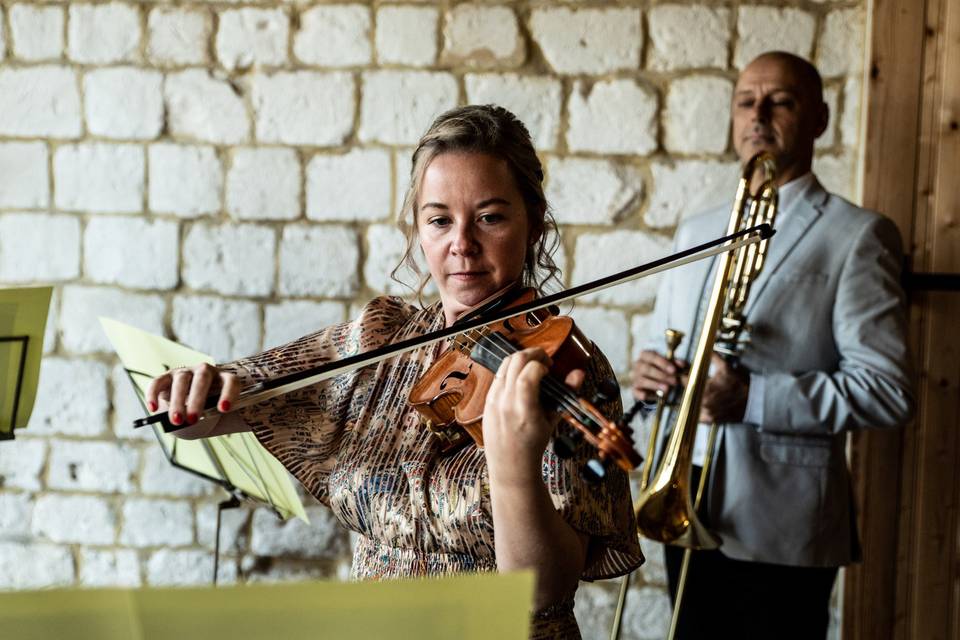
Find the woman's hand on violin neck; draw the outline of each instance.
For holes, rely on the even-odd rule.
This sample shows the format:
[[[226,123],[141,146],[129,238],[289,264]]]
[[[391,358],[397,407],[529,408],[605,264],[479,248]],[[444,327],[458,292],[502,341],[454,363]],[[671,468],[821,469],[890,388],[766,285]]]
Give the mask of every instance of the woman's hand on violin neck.
[[[166,410],[171,423],[178,426],[196,424],[205,410],[204,406],[211,390],[220,389],[217,407],[221,413],[226,413],[235,405],[239,397],[239,382],[234,374],[222,371],[209,364],[201,364],[193,367],[173,369],[152,380],[146,390],[145,400],[150,411]],[[190,437],[187,432],[178,431],[176,435]]]
[[[542,481],[541,464],[543,453],[554,431],[556,421],[544,411],[540,398],[540,386],[551,360],[541,348],[532,348],[513,354],[504,359],[488,391],[482,422],[485,454],[492,483],[526,484],[534,480]],[[582,381],[582,372],[574,372],[572,382]]]

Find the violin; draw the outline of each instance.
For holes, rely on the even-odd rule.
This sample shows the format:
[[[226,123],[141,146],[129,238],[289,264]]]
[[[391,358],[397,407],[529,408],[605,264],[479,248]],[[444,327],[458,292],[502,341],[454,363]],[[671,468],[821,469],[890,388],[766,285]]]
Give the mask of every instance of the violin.
[[[473,442],[482,447],[482,418],[487,392],[502,361],[511,354],[526,348],[541,347],[551,359],[550,371],[541,382],[540,395],[543,408],[556,412],[568,427],[554,438],[554,451],[561,457],[569,457],[582,439],[599,453],[588,461],[582,472],[590,479],[603,479],[607,464],[612,461],[628,472],[639,465],[642,459],[631,443],[629,427],[609,420],[589,401],[579,396],[562,382],[570,371],[588,368],[592,355],[591,342],[580,332],[570,317],[558,315],[556,307],[533,311],[461,333],[453,337],[449,347],[425,372],[411,390],[408,400],[421,416],[422,422],[437,438],[445,454]],[[507,308],[532,301],[536,292],[530,288],[508,293],[510,302],[504,305],[502,295],[497,302]],[[599,389],[597,400],[612,400],[608,389]],[[618,392],[617,383],[610,381],[614,393]]]
[[[399,354],[455,338],[453,345],[415,386],[415,402],[426,423],[456,442],[448,446],[452,449],[463,445],[455,434],[454,423],[479,443],[483,442],[480,418],[490,380],[504,357],[529,346],[541,346],[554,361],[554,368],[542,384],[541,395],[547,408],[557,410],[565,423],[575,428],[574,434],[560,434],[555,441],[555,450],[572,449],[581,437],[598,449],[598,459],[587,464],[601,478],[603,466],[611,460],[627,470],[636,467],[640,460],[621,428],[607,420],[591,403],[577,396],[560,381],[565,373],[576,368],[586,369],[590,343],[576,330],[571,319],[556,315],[556,305],[571,299],[625,282],[651,275],[768,239],[775,232],[769,224],[761,224],[701,244],[654,261],[540,298],[527,295],[508,305],[502,298],[481,307],[451,326],[417,337],[399,341],[366,353],[361,353],[305,370],[262,381],[242,391],[233,409],[244,408],[303,388],[353,369],[371,365]],[[165,410],[133,421],[134,428],[157,424],[168,434],[186,426],[171,424]],[[208,397],[201,419],[218,416],[217,396]]]

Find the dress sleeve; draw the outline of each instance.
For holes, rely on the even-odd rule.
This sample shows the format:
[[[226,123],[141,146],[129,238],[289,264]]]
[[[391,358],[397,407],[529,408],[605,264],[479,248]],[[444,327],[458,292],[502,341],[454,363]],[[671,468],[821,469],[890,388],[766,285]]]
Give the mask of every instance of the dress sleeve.
[[[371,388],[374,366],[349,371],[296,391],[238,410],[239,417],[247,423],[260,443],[321,503],[328,504],[327,480],[335,465],[344,438],[348,435]],[[389,343],[414,308],[396,298],[380,297],[365,305],[358,318],[350,322],[330,326],[294,341],[253,356],[222,365],[221,369],[235,372],[243,389],[262,380],[305,370],[359,353],[368,352]]]
[[[644,557],[640,549],[627,474],[613,463],[608,467],[606,477],[600,482],[590,482],[580,472],[588,460],[596,455],[595,448],[582,441],[572,457],[561,459],[554,453],[552,445],[544,452],[543,476],[555,506],[565,520],[577,531],[589,537],[588,556],[582,576],[584,580],[608,579],[630,572],[643,563]],[[601,379],[616,380],[607,359],[594,344],[593,355],[582,389],[585,396],[589,398]],[[618,397],[596,407],[609,419],[619,422],[623,413],[621,401]]]

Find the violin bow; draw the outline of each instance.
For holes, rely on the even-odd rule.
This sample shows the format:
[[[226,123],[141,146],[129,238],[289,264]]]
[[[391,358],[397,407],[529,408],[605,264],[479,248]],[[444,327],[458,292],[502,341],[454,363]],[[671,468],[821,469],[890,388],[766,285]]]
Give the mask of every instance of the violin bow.
[[[311,368],[262,381],[242,391],[232,409],[244,408],[301,389],[349,370],[374,364],[393,356],[436,343],[447,338],[533,311],[556,305],[581,296],[665,271],[768,239],[776,232],[769,224],[761,224],[707,242],[644,264],[511,307],[505,307],[432,332]],[[165,410],[152,415],[134,420],[132,425],[136,428],[158,423],[167,434],[190,425],[172,425]],[[211,396],[207,400],[201,420],[220,414],[216,407],[217,396]]]

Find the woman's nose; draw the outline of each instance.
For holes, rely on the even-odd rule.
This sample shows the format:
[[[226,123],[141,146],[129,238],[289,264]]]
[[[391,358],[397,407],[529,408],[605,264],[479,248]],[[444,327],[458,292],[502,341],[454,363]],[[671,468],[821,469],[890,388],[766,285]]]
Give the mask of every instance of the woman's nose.
[[[451,248],[454,254],[461,255],[471,255],[477,252],[479,245],[475,236],[475,230],[471,224],[457,225]]]

